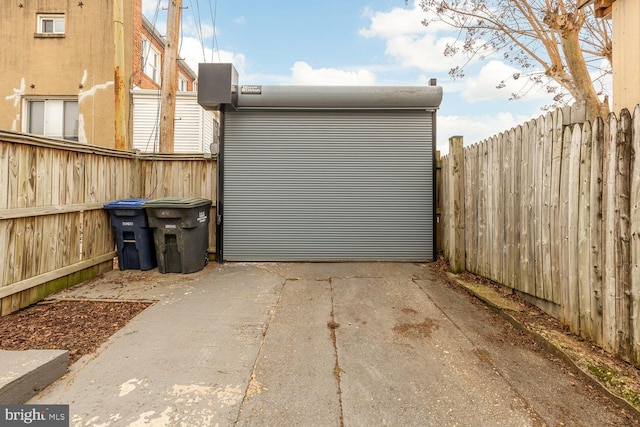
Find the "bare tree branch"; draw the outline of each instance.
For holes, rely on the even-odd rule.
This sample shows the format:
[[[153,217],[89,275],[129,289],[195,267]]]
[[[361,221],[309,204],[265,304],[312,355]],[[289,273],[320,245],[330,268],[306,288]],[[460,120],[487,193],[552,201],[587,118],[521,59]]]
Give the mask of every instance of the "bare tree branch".
[[[459,31],[456,43],[447,45],[445,54],[449,56],[462,52],[467,58],[465,62],[452,70],[452,76],[463,77],[465,68],[474,58],[483,57],[490,53],[502,52],[505,59],[525,70],[541,69],[547,79],[543,78],[541,73],[529,73],[529,80],[534,84],[545,86],[551,92],[550,80],[560,85],[566,92],[553,95],[554,102],[564,102],[568,92],[575,100],[586,100],[591,116],[599,115],[605,117],[609,110],[607,100],[602,98],[601,78],[610,72],[612,44],[610,24],[596,18],[590,8],[578,9],[576,0],[422,0],[420,6],[428,14],[423,24],[428,25],[434,22],[442,22]],[[520,98],[521,94],[513,94],[512,98]],[[595,82],[601,87],[598,92],[595,88]],[[522,90],[532,90],[529,86]]]

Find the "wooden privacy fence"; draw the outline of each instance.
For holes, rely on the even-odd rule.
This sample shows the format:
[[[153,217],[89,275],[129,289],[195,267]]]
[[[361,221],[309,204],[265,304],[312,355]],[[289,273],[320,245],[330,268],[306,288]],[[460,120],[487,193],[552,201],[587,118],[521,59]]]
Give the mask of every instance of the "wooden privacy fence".
[[[612,113],[606,122],[599,120],[563,126],[567,111],[560,110],[463,149],[461,138],[451,138],[450,154],[442,159],[444,240],[443,252],[452,264],[533,297],[532,301],[559,319],[575,333],[592,340],[607,351],[616,353],[640,367],[640,155],[640,105],[632,115],[626,109],[617,117]]]
[[[0,314],[5,315],[38,301],[52,293],[112,269],[115,246],[108,213],[102,207],[107,202],[124,198],[201,197],[213,200],[211,219],[215,218],[216,182],[216,161],[193,155],[145,155],[65,142],[0,130],[0,250],[2,254],[0,266]],[[215,220],[210,222],[210,248],[215,247]]]

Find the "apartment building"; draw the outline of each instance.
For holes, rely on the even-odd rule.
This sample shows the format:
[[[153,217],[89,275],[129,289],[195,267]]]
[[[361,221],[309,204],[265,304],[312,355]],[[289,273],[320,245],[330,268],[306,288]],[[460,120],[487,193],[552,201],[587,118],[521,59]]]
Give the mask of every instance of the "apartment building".
[[[114,0],[81,1],[77,0],[17,0],[0,2],[0,36],[4,42],[0,46],[0,67],[3,71],[3,77],[0,81],[0,128],[58,138],[106,147],[115,147],[115,93],[114,80],[116,63],[114,51]],[[159,91],[161,85],[164,38],[142,14],[141,0],[122,1],[124,40],[124,70],[119,70],[125,85],[128,148],[131,148],[137,119],[134,113],[134,95],[137,90]],[[181,59],[178,64],[177,83],[178,90],[185,92],[196,90],[196,74]]]

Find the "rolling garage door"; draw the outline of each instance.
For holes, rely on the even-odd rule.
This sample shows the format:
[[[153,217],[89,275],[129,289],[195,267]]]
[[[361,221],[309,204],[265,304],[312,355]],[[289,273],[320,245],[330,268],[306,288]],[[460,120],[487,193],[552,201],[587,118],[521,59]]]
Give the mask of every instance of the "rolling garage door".
[[[231,261],[322,261],[377,260],[426,261],[434,259],[434,213],[433,114],[423,110],[389,110],[385,111],[347,110],[338,111],[298,110],[285,111],[258,109],[226,113],[225,123],[223,163],[223,259]]]

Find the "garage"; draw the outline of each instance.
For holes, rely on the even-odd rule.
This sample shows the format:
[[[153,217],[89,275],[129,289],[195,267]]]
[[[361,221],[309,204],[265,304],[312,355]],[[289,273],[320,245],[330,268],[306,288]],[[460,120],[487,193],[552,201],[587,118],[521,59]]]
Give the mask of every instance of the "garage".
[[[442,97],[442,89],[434,85],[425,87],[291,86],[240,86],[235,106],[222,103],[223,121],[219,151],[218,254],[225,261],[429,261],[435,257],[435,116]]]

